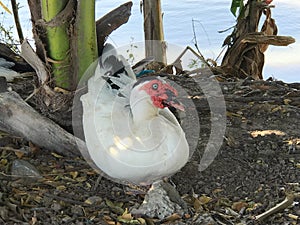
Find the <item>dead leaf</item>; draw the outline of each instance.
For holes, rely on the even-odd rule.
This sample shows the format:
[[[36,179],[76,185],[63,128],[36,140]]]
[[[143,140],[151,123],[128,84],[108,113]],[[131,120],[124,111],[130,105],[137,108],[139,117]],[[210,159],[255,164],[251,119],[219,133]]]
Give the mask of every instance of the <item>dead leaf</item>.
[[[183,215],[185,216],[184,217],[187,219],[191,218],[191,215],[187,213]]]
[[[130,214],[132,213],[128,213],[128,210],[127,207],[121,217],[123,219],[128,220],[132,220],[133,218],[134,217]]]
[[[17,159],[21,159],[24,155],[25,153],[23,151],[19,151],[18,150],[14,151],[15,155],[19,158]]]
[[[76,181],[81,183],[86,181],[88,179],[86,177],[82,176],[77,178],[76,177]]]
[[[291,102],[293,101],[290,99],[284,99],[283,101],[285,105],[287,105]]]
[[[7,13],[11,14],[13,13],[9,10],[10,9],[6,7],[2,2],[3,1],[0,1],[0,5]]]
[[[227,117],[238,117],[243,118],[243,116],[241,114],[227,111],[226,113]]]
[[[259,136],[259,135],[262,136],[274,134],[278,136],[283,136],[287,134],[279,130],[256,130],[254,131],[250,131],[251,136],[255,138]]]
[[[78,171],[72,171],[68,173],[73,177],[71,178],[75,179],[78,175],[79,174]]]
[[[33,216],[31,220],[31,224],[34,225],[38,222],[36,215],[34,216]]]
[[[31,142],[29,142],[29,146],[31,150],[32,153],[35,154],[40,151],[40,147],[36,145]]]
[[[59,159],[64,157],[54,152],[53,152],[50,154],[56,158],[60,158]]]
[[[112,218],[106,215],[105,214],[103,218],[108,225],[116,225],[116,224],[112,219]]]
[[[203,195],[199,197],[200,204],[203,205],[209,203],[212,199],[213,198]]]
[[[67,189],[66,186],[62,185],[60,185],[55,188],[58,190],[63,191]]]
[[[165,221],[170,221],[168,222],[179,220],[177,219],[181,219],[181,216],[179,214],[175,213],[173,214],[165,219],[167,220]]]
[[[193,206],[196,212],[200,212],[203,211],[203,208],[199,199],[197,198],[195,198],[194,201]]]
[[[91,196],[93,197],[89,197],[89,198],[85,200],[85,203],[91,205],[100,204],[101,203],[103,199],[101,197],[95,196]]]
[[[299,218],[299,216],[291,214],[288,214],[288,217],[294,220],[298,220]]]
[[[242,201],[238,202],[234,202],[231,207],[234,211],[239,212],[240,212],[242,208],[245,208],[249,205],[245,202]]]
[[[64,89],[59,87],[55,87],[54,90],[56,92],[64,94],[70,94],[70,91]]]
[[[140,223],[141,225],[145,225],[146,224],[146,220],[142,218],[137,218],[137,219]]]
[[[278,106],[273,108],[272,107],[271,112],[275,112],[283,110],[282,109],[282,107],[280,106]]]
[[[0,162],[1,165],[3,166],[7,165],[8,161],[7,159],[1,159]]]
[[[124,213],[124,208],[123,210],[120,206],[116,205],[119,203],[115,203],[115,204],[109,200],[107,198],[105,201],[107,206],[110,208],[111,208],[111,209],[114,213],[119,214],[119,215]]]

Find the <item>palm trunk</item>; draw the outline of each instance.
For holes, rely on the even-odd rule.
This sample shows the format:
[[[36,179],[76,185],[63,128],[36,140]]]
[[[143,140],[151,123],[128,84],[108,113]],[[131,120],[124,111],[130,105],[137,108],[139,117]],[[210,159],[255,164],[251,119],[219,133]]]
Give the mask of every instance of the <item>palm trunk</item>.
[[[76,42],[73,45],[75,51],[73,54],[73,67],[75,68],[74,75],[74,79],[78,81],[83,75],[87,69],[98,56],[97,40],[96,35],[95,10],[95,0],[78,0],[75,28],[74,35],[76,39],[72,40]]]
[[[65,22],[56,20],[51,26],[46,26],[47,35],[46,40],[47,38],[47,47],[48,57],[51,63],[52,67],[52,73],[55,81],[55,85],[66,89],[70,89],[69,70],[70,60],[69,53],[70,45],[68,33],[68,26],[69,24],[66,20]],[[42,0],[42,18],[47,22],[53,21],[58,14],[67,6],[68,0]]]

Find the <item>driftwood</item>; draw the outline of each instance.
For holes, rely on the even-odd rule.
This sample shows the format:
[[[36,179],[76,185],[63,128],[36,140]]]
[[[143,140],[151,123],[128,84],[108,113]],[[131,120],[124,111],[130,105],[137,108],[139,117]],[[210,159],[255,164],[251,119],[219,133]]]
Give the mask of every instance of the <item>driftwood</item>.
[[[51,151],[55,151],[63,155],[68,156],[76,156],[80,155],[79,149],[85,149],[85,145],[84,142],[75,137],[71,134],[65,131],[65,130],[49,119],[41,115],[25,102],[21,98],[17,93],[12,91],[13,92],[4,92],[0,93],[0,129],[13,135],[19,136],[24,138],[29,141],[41,147]]]
[[[98,54],[101,54],[103,47],[103,45],[108,35],[109,35],[115,30],[119,27],[127,22],[131,14],[131,12],[132,2],[128,2],[126,3],[121,5],[117,8],[111,11],[104,16],[98,20],[96,22],[97,43],[98,45]]]

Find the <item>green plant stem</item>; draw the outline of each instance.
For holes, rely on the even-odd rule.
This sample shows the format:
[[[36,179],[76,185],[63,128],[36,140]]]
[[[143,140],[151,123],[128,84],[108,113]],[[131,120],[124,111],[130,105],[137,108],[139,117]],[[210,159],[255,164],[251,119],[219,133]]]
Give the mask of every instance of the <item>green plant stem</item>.
[[[96,60],[98,56],[98,52],[96,35],[95,12],[95,0],[78,0],[77,13],[76,29],[77,37],[77,79],[79,80],[91,64]]]
[[[55,81],[56,86],[67,89],[71,88],[70,87],[70,82],[69,78],[70,78],[68,73],[70,62],[68,53],[70,48],[70,43],[68,33],[68,23],[59,23],[59,20],[57,26],[47,26],[46,31],[47,29],[47,47],[48,57],[51,58],[52,64],[52,71]],[[68,0],[42,0],[42,16],[45,21],[48,22],[54,19],[57,14],[63,10],[68,2]]]

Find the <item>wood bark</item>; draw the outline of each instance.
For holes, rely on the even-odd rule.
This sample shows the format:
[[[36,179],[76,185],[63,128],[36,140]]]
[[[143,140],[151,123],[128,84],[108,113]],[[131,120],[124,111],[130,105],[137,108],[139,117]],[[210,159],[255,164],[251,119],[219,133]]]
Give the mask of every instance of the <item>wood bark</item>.
[[[96,21],[97,45],[98,43],[98,54],[101,55],[103,48],[104,43],[109,35],[115,30],[119,27],[124,24],[128,21],[131,14],[131,12],[132,2],[128,2],[126,3],[121,5],[117,8],[111,11]]]
[[[33,70],[29,64],[22,58],[14,52],[6,45],[2,43],[0,43],[0,58],[3,58],[10,62],[13,62],[15,65],[11,67],[11,69],[16,71],[17,72],[28,72],[33,71]]]
[[[268,35],[267,36],[259,32],[254,32],[256,33],[250,33],[244,37],[245,38],[241,40],[241,43],[261,44],[265,44],[277,46],[287,46],[295,42],[295,40],[293,37],[287,36]]]
[[[11,0],[11,3],[13,11],[14,19],[17,31],[19,38],[20,43],[22,43],[24,39],[24,38],[21,25],[18,12],[18,5],[16,1],[17,0]]]
[[[24,138],[29,141],[41,147],[51,151],[55,151],[63,155],[68,156],[76,156],[80,155],[80,149],[84,149],[85,145],[83,141],[75,137],[71,134],[65,131],[65,130],[49,119],[41,115],[25,102],[21,98],[17,93],[12,91],[13,92],[4,92],[0,93],[0,129],[13,135],[19,136]]]
[[[162,17],[161,4],[160,0],[144,0],[143,2],[144,20],[144,28],[145,44],[145,48],[146,58],[149,57],[154,57],[155,61],[162,63],[165,65],[167,64],[166,53],[166,44],[164,40],[163,26]]]
[[[252,77],[255,79],[264,79],[262,74],[264,63],[264,52],[269,45],[285,46],[294,42],[294,38],[290,37],[276,36],[277,32],[275,21],[271,16],[271,6],[264,1],[253,0],[249,0],[245,7],[245,15],[240,15],[237,21],[237,24],[232,34],[227,37],[224,42],[224,45],[229,45],[221,64],[221,69],[226,76],[232,76],[240,78]],[[262,28],[262,32],[258,32],[258,25],[263,12],[266,14],[265,24]]]
[[[46,58],[46,51],[44,46],[45,32],[44,28],[40,26],[38,26],[38,20],[39,22],[42,18],[41,7],[41,0],[28,0],[28,5],[30,9],[32,26],[32,30],[34,39],[35,40],[36,52],[40,59],[44,61],[42,62],[47,62]]]

